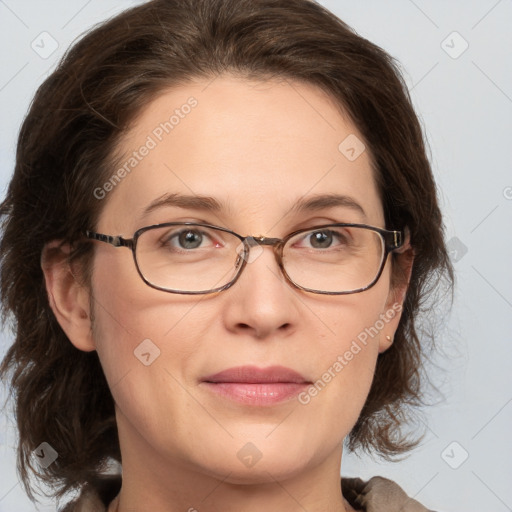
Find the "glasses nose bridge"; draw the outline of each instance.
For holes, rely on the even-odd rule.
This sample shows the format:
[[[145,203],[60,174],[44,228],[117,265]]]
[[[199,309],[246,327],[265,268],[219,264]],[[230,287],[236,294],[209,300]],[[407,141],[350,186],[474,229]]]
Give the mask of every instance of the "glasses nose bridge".
[[[283,240],[279,238],[268,237],[262,236],[251,236],[244,238],[250,247],[258,245],[264,245],[273,247],[274,249],[282,244]]]
[[[275,247],[276,246],[282,242],[282,239],[262,236],[250,236],[246,238],[247,242],[252,246],[257,244],[260,245],[266,245]]]
[[[284,244],[283,239],[271,237],[259,236],[249,236],[244,238],[244,241],[247,246],[249,252],[251,247],[260,246],[268,246],[272,247],[275,256],[278,264],[282,268],[282,248]]]

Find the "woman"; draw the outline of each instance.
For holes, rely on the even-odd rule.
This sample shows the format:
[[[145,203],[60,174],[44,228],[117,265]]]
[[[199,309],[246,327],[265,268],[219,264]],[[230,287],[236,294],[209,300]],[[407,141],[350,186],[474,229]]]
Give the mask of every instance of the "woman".
[[[127,11],[98,27],[77,43],[38,91],[20,134],[15,172],[2,208],[1,282],[4,313],[14,318],[16,338],[1,367],[16,393],[20,471],[30,496],[29,474],[33,472],[63,497],[69,490],[81,492],[64,510],[153,511],[279,510],[338,511],[427,511],[391,481],[381,478],[364,481],[338,477],[343,449],[364,449],[389,457],[410,450],[416,443],[404,430],[412,407],[421,403],[421,358],[424,346],[416,331],[418,309],[441,276],[451,277],[434,183],[425,151],[421,129],[400,75],[387,53],[352,32],[343,22],[311,0],[156,0]],[[122,478],[107,471],[112,462],[122,463]]]

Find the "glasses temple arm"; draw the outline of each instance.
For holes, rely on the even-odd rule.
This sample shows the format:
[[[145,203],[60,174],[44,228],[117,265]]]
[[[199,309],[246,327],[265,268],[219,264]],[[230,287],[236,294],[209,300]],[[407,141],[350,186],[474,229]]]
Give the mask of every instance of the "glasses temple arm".
[[[87,230],[86,230],[85,234],[87,238],[107,243],[116,247],[126,247],[133,248],[133,239],[125,239],[120,236],[115,236],[107,235]]]

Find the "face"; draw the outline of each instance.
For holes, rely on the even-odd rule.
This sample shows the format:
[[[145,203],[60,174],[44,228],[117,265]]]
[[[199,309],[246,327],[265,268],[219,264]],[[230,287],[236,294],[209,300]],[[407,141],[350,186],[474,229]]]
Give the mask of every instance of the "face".
[[[386,335],[392,336],[399,317],[390,285],[390,261],[376,285],[361,293],[349,295],[317,295],[294,288],[282,276],[271,247],[263,247],[231,288],[216,294],[194,296],[168,293],[147,286],[138,275],[130,250],[96,242],[91,285],[94,323],[90,349],[97,350],[114,398],[124,462],[143,450],[145,460],[211,475],[237,482],[284,478],[331,459],[339,461],[343,440],[356,422],[369,390],[378,354],[387,347]],[[202,222],[228,228],[242,235],[282,237],[295,230],[336,222],[362,223],[385,228],[382,208],[367,149],[354,159],[352,153],[338,149],[346,137],[363,137],[327,96],[311,85],[285,82],[253,82],[228,76],[194,83],[164,92],[143,111],[119,146],[119,162],[128,164],[119,181],[97,193],[105,203],[96,231],[130,238],[137,229],[153,224],[184,221]],[[212,197],[222,206],[217,210],[168,203],[154,206],[168,194]],[[345,196],[353,202],[299,212],[292,209],[299,200],[326,194]],[[261,384],[233,383],[237,377],[225,378],[232,384],[207,382],[205,378],[233,368],[250,367],[238,380],[253,379]],[[293,385],[283,369],[273,374],[281,385],[260,383],[258,370],[282,366],[302,376]],[[165,123],[175,113],[171,128]]]

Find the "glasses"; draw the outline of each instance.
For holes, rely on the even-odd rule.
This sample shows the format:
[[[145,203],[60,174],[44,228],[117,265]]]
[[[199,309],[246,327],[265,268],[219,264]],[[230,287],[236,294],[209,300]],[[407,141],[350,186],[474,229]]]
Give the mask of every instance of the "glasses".
[[[228,229],[207,224],[191,222],[180,223],[172,222],[144,227],[136,231],[131,239],[86,231],[87,238],[107,243],[117,247],[131,248],[137,270],[143,281],[150,287],[170,293],[187,294],[205,294],[219,292],[229,288],[236,282],[248,262],[253,262],[266,245],[273,247],[275,256],[280,269],[285,278],[292,286],[305,291],[319,294],[338,295],[361,292],[373,286],[381,276],[388,254],[403,246],[403,231],[392,231],[361,224],[340,223],[323,225],[294,231],[282,239],[277,238],[242,236]]]

